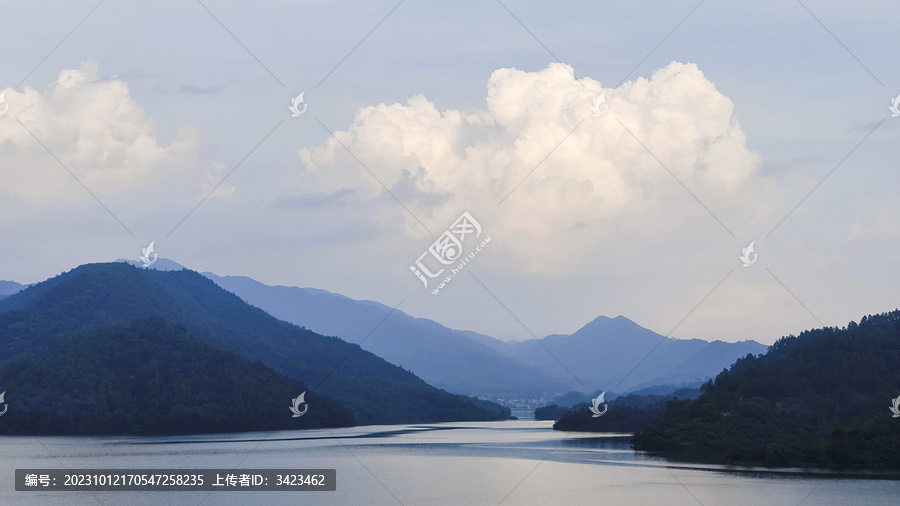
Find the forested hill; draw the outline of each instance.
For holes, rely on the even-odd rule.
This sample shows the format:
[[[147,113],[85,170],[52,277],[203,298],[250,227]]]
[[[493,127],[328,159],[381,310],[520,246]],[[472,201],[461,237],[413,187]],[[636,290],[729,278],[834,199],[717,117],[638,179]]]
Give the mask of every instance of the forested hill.
[[[160,271],[138,268],[122,263],[85,265],[35,285],[0,301],[0,356],[5,362],[25,353],[37,356],[55,348],[80,331],[103,325],[128,323],[137,318],[159,317],[170,323],[184,326],[188,333],[214,346],[228,350],[302,382],[318,394],[335,399],[352,410],[361,424],[378,424],[501,419],[507,416],[509,409],[435,389],[411,373],[336,337],[326,337],[295,325],[278,320],[219,287],[212,281],[193,271]]]
[[[553,419],[558,421],[553,425],[553,430],[591,432],[635,432],[644,428],[664,414],[667,401],[682,399],[696,399],[700,394],[700,390],[696,388],[682,388],[668,394],[659,395],[649,394],[645,395],[631,394],[621,397],[612,397],[608,403],[608,410],[605,416],[594,417],[589,409],[590,403],[581,403],[574,405],[571,409],[559,411]],[[535,418],[540,419],[538,408],[535,412]]]
[[[863,317],[859,324],[852,322],[845,328],[822,328],[779,339],[764,356],[741,359],[705,386],[705,391],[697,401],[670,401],[664,416],[634,436],[634,449],[663,452],[677,458],[736,464],[757,464],[779,466],[814,466],[900,469],[900,418],[891,417],[892,399],[900,396],[900,309],[889,313]]]
[[[80,332],[38,356],[26,353],[0,364],[0,384],[5,389],[6,413],[0,420],[0,434],[57,434],[98,435],[119,434],[142,435],[228,432],[351,426],[356,420],[349,409],[334,401],[307,390],[306,386],[257,362],[251,362],[223,349],[216,348],[189,334],[183,326],[169,324],[158,317],[136,319],[128,324],[97,326]],[[304,413],[301,417],[292,417],[291,401],[304,392]]]

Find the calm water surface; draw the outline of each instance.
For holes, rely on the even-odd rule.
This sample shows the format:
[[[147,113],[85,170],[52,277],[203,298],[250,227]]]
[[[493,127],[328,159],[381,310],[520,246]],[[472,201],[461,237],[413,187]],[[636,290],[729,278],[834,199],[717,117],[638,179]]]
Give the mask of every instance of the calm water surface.
[[[900,481],[865,477],[841,477],[824,473],[773,472],[715,466],[695,466],[670,462],[631,450],[622,434],[559,433],[550,429],[552,422],[519,420],[515,421],[357,427],[342,429],[155,438],[133,437],[3,437],[0,441],[0,504],[207,504],[444,505],[652,504],[681,505],[756,504],[760,505],[895,504],[900,498]],[[337,492],[14,492],[14,470],[18,468],[336,468]]]

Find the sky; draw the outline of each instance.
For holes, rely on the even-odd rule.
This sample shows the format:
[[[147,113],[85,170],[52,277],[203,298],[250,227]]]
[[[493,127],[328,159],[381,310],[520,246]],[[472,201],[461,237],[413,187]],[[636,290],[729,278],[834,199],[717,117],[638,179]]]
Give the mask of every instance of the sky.
[[[668,337],[771,342],[813,327],[837,326],[900,306],[900,174],[895,160],[900,121],[889,109],[900,92],[900,5],[895,2],[775,1],[744,2],[694,1],[619,3],[569,2],[550,7],[540,2],[254,2],[0,2],[0,215],[0,279],[32,284],[86,263],[138,258],[152,241],[156,254],[202,272],[251,277],[267,284],[318,288],[395,307],[411,315],[506,340],[573,332],[598,316],[623,316]]]

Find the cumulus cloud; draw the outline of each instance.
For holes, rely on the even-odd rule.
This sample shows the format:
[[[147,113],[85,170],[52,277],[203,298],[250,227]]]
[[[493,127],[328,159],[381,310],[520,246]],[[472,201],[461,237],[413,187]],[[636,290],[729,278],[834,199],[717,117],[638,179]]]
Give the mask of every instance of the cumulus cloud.
[[[350,126],[321,145],[300,150],[299,155],[307,169],[303,177],[315,179],[324,192],[353,188],[359,198],[374,198],[385,191],[352,156],[359,159],[421,219],[440,229],[466,209],[490,227],[492,235],[505,237],[496,244],[521,268],[534,273],[564,270],[563,265],[579,264],[613,233],[656,234],[668,227],[666,220],[691,218],[707,213],[682,188],[673,175],[708,206],[722,211],[750,198],[762,157],[747,148],[745,135],[733,113],[733,105],[694,64],[674,62],[647,78],[639,78],[616,88],[605,88],[591,78],[574,79],[572,67],[554,62],[537,73],[508,68],[494,71],[487,84],[486,110],[441,110],[420,94],[403,103],[359,108]],[[595,118],[590,107],[603,91],[610,110]],[[425,232],[411,219],[406,232],[417,238]]]
[[[4,158],[1,193],[35,203],[52,200],[61,201],[86,198],[82,191],[70,191],[73,181],[47,152],[51,153],[88,188],[104,196],[120,195],[192,173],[194,192],[212,189],[210,182],[222,169],[214,167],[205,171],[197,158],[199,132],[190,128],[181,128],[173,141],[166,144],[158,137],[155,124],[131,95],[127,84],[116,77],[105,79],[99,76],[97,62],[87,61],[78,69],[65,70],[42,92],[26,86],[22,93],[7,87],[4,94],[10,109],[0,121],[0,155]],[[229,196],[234,188],[220,188],[214,196]]]

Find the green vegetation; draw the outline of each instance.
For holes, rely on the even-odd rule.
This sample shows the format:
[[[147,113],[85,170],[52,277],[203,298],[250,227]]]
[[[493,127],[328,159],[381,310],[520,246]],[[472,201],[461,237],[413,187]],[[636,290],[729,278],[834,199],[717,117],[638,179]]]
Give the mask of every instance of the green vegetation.
[[[79,333],[53,349],[38,356],[24,354],[0,365],[0,382],[7,391],[6,401],[11,406],[0,422],[0,432],[7,434],[132,434],[136,435],[225,432],[351,426],[355,424],[354,414],[337,402],[309,391],[304,397],[310,407],[304,417],[292,418],[288,407],[294,397],[307,390],[306,386],[258,363],[247,361],[230,352],[216,348],[188,334],[184,326],[170,325],[160,318],[142,318],[125,325],[99,326]]]
[[[662,403],[644,408],[628,406],[609,406],[607,413],[602,416],[594,418],[588,404],[586,403],[575,406],[565,413],[561,417],[553,426],[554,430],[596,432],[634,432],[643,428],[663,415],[665,407]]]
[[[845,328],[822,328],[783,338],[774,344],[767,354],[759,357],[747,356],[704,386],[704,392],[696,401],[669,401],[663,417],[635,435],[632,446],[637,450],[657,451],[674,458],[727,464],[900,469],[900,419],[892,418],[889,408],[892,399],[900,394],[900,310],[864,318],[858,324],[852,322]]]
[[[138,268],[122,263],[85,265],[38,284],[0,301],[0,356],[6,362],[28,353],[36,361],[80,332],[104,325],[128,323],[138,318],[159,317],[170,323],[183,326],[188,333],[215,347],[230,351],[252,362],[258,362],[308,386],[312,391],[336,400],[349,408],[360,424],[387,424],[506,419],[510,410],[496,404],[453,394],[432,387],[413,374],[337,337],[327,337],[275,318],[217,286],[214,282],[193,271],[160,271]],[[15,390],[4,386],[9,400]]]
[[[642,395],[632,394],[625,396],[613,398],[609,403],[607,413],[600,417],[593,417],[588,403],[581,403],[574,406],[569,410],[565,410],[556,418],[557,422],[553,425],[554,430],[571,431],[598,432],[635,432],[644,428],[654,421],[663,416],[667,401],[681,399],[696,399],[700,394],[700,389],[683,388],[669,394],[661,395]]]

